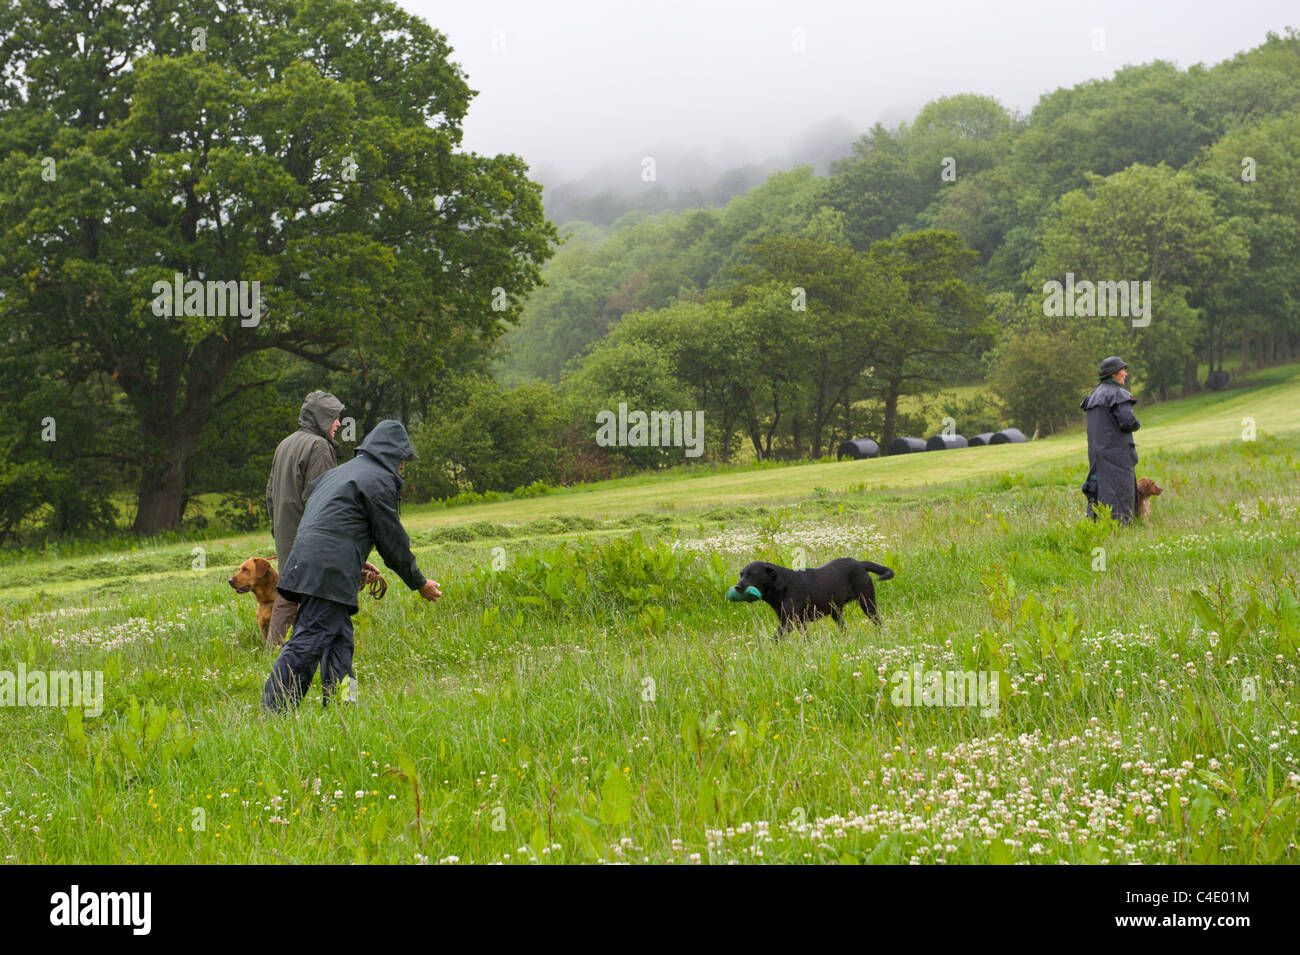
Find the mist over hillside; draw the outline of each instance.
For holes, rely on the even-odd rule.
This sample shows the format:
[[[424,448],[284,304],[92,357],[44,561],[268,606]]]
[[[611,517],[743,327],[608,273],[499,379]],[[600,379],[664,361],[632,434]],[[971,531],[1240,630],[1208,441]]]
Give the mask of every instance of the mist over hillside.
[[[544,188],[544,201],[548,217],[560,227],[574,220],[609,226],[632,210],[648,213],[719,207],[763,182],[772,172],[808,164],[819,174],[828,174],[831,164],[850,155],[853,141],[864,132],[840,115],[816,123],[791,139],[787,151],[758,158],[735,143],[709,149],[666,142],[620,160],[608,160],[577,178],[567,178],[558,167],[534,169],[534,175]],[[653,159],[652,172],[645,160]]]

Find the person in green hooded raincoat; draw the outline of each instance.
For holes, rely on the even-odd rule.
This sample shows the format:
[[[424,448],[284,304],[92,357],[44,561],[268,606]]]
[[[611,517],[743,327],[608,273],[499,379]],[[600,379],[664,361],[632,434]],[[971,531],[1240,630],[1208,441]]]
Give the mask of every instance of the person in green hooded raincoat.
[[[344,404],[332,394],[318,390],[307,394],[300,410],[297,430],[282,440],[276,448],[266,489],[266,502],[276,549],[277,567],[282,574],[291,550],[305,507],[309,487],[315,479],[337,465],[338,446],[334,439]],[[279,594],[274,603],[266,640],[267,648],[281,646],[297,612],[297,605]]]

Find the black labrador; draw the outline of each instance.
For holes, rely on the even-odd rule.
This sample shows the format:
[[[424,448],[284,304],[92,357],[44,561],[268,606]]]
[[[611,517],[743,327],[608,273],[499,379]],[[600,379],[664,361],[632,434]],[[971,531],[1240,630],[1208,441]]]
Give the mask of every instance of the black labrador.
[[[796,624],[802,628],[806,623],[828,615],[843,629],[843,608],[856,601],[873,621],[879,623],[872,573],[877,574],[883,582],[895,576],[893,570],[883,565],[851,558],[837,558],[817,568],[794,570],[766,562],[752,562],[742,569],[739,582],[728,592],[728,599],[752,601],[762,599],[777,613],[780,624],[776,635],[780,636]]]

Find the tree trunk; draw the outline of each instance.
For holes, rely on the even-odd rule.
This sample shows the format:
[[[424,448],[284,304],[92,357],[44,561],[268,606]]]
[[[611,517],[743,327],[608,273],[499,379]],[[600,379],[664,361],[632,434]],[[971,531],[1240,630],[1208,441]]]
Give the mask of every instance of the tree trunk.
[[[721,452],[720,459],[722,463],[728,463],[730,460],[730,443],[733,429],[732,420],[732,416],[728,407],[724,402],[722,405],[722,431]]]
[[[184,495],[184,469],[193,442],[183,442],[169,447],[162,458],[145,463],[142,472],[138,500],[138,510],[132,529],[136,535],[147,536],[179,527]]]
[[[779,399],[774,396],[771,411],[772,416],[764,438],[764,447],[760,458],[764,460],[773,459],[773,442],[783,414]]]
[[[765,458],[764,453],[761,428],[756,416],[751,414],[749,418],[749,435],[755,454],[756,460],[761,461]]]
[[[897,425],[898,389],[892,384],[885,397],[884,418],[881,446],[882,450],[887,449],[895,436],[895,432]]]
[[[764,457],[761,436],[761,430],[756,413],[751,403],[746,415],[748,425],[747,429],[755,454],[757,460],[761,461]]]

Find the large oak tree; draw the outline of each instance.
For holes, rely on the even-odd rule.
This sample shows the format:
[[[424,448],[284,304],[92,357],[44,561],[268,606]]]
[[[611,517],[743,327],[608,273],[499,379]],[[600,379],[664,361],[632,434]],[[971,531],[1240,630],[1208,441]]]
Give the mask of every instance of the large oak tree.
[[[489,353],[516,312],[556,241],[536,185],[516,156],[483,157],[461,150],[461,124],[473,95],[442,34],[386,0],[272,0],[116,2],[10,0],[0,5],[0,333],[9,358],[70,383],[99,375],[123,393],[139,432],[140,484],[135,531],[147,534],[176,526],[198,434],[221,416],[262,379],[236,372],[274,348],[335,370],[362,364],[426,382],[444,375],[452,364]],[[178,273],[187,280],[259,283],[266,312],[254,326],[234,316],[154,314],[154,284]]]

